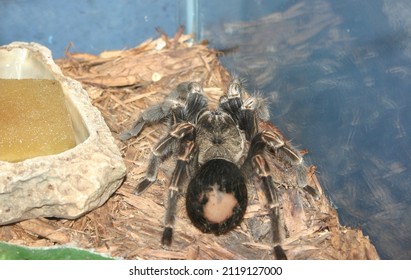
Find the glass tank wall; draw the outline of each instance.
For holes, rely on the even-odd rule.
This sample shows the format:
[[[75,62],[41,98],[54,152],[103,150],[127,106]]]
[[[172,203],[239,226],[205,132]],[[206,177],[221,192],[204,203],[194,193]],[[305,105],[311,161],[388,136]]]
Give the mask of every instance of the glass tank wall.
[[[371,239],[383,259],[411,259],[411,218],[406,218],[411,211],[411,106],[411,2],[407,0],[315,0],[311,1],[293,0],[266,1],[262,0],[226,1],[135,1],[131,0],[67,1],[42,0],[32,1],[17,0],[13,1],[0,0],[0,44],[7,44],[13,41],[35,41],[49,47],[57,58],[63,56],[68,43],[73,41],[72,51],[96,54],[104,50],[130,48],[157,34],[155,27],[159,27],[171,36],[182,23],[191,31],[196,32],[196,40],[207,39],[212,47],[228,52],[221,60],[230,71],[247,79],[249,88],[260,90],[271,103],[271,119],[298,147],[310,150],[306,160],[318,167],[318,175],[327,194],[338,210],[342,224],[362,228]]]

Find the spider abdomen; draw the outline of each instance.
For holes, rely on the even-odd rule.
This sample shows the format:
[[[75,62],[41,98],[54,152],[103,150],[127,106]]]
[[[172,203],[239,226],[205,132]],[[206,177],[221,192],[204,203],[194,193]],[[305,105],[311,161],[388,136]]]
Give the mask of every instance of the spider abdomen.
[[[244,215],[247,205],[247,191],[245,179],[239,168],[233,163],[224,159],[212,159],[203,164],[190,182],[187,190],[186,205],[188,215],[194,225],[203,232],[209,233],[213,233],[217,235],[222,234],[236,227],[241,221]]]

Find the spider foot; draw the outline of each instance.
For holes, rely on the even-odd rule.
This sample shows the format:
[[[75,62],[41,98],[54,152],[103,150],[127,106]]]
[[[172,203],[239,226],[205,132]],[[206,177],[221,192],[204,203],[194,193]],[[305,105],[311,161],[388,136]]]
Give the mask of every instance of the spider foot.
[[[154,181],[152,181],[146,178],[147,179],[145,179],[139,183],[137,187],[134,189],[133,194],[138,195],[139,195],[147,189]]]
[[[277,260],[287,260],[287,257],[283,249],[280,245],[276,245],[274,248],[274,253],[276,257]]]
[[[320,195],[317,190],[313,187],[309,185],[305,185],[307,186],[303,187],[304,191],[305,191],[312,196],[315,200],[319,200],[320,199]]]
[[[125,141],[133,137],[132,133],[131,133],[128,131],[124,132],[122,132],[119,137],[119,138],[121,141]]]
[[[174,229],[170,227],[166,227],[163,232],[162,239],[161,238],[161,243],[166,246],[170,246],[172,242],[173,230]]]
[[[131,138],[135,137],[139,135],[145,123],[142,119],[139,119],[133,126],[130,130],[122,132],[119,136],[119,139],[122,141],[126,141]]]

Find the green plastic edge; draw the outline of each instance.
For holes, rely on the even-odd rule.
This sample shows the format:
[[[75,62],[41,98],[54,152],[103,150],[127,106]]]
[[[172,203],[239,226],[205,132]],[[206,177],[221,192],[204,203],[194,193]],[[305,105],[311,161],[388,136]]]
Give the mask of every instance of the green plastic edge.
[[[0,242],[0,260],[113,260],[115,259],[104,255],[95,253],[90,251],[76,248],[72,247],[63,246],[47,247],[42,247],[36,248],[12,244]]]

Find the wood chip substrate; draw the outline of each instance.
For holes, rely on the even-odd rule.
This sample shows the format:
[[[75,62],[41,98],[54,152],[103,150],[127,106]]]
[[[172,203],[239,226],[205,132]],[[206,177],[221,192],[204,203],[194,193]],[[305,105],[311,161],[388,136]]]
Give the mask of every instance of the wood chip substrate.
[[[170,176],[170,165],[162,166],[156,183],[138,197],[132,193],[138,182],[144,178],[151,147],[166,131],[166,125],[146,126],[140,135],[125,142],[119,141],[119,134],[129,129],[144,109],[159,102],[181,82],[197,81],[202,84],[212,106],[216,104],[220,96],[224,93],[231,78],[219,61],[220,52],[208,48],[206,43],[194,44],[190,42],[191,37],[178,32],[172,39],[163,34],[156,40],[148,40],[135,48],[124,50],[104,52],[98,55],[71,53],[67,50],[65,58],[57,61],[64,74],[81,82],[89,94],[93,104],[100,110],[120,149],[127,167],[127,176],[122,185],[103,206],[75,220],[48,218],[38,218],[0,227],[0,241],[36,247],[64,245],[88,249],[120,259],[273,259],[272,248],[267,240],[269,220],[259,202],[256,193],[250,190],[248,208],[243,222],[234,230],[221,236],[202,233],[193,226],[186,215],[183,194],[179,199],[173,244],[165,249],[161,244],[167,187]],[[289,259],[379,259],[375,248],[361,230],[340,226],[336,210],[332,208],[317,179],[314,166],[307,168],[308,183],[319,191],[321,197],[317,200],[305,192],[296,188],[280,189],[281,210],[285,226],[285,238],[282,244]]]

